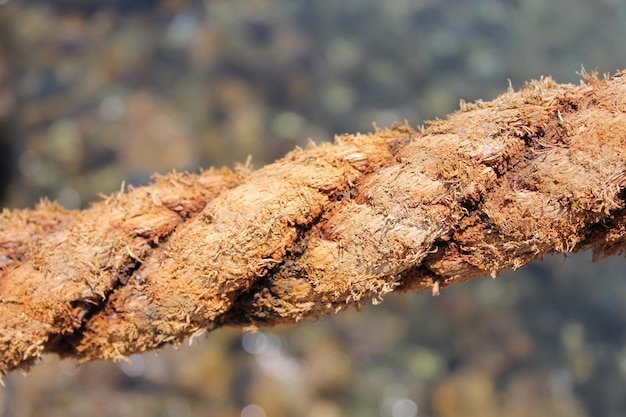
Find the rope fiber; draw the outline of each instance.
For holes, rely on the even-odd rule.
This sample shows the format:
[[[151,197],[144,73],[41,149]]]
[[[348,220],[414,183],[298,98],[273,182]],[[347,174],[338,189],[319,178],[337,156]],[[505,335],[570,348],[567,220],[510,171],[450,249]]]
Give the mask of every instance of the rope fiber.
[[[222,326],[264,326],[313,319],[381,299],[388,291],[430,291],[435,295],[450,284],[522,266],[547,254],[592,249],[597,257],[622,253],[626,237],[624,189],[626,182],[626,72],[610,78],[584,74],[579,86],[558,84],[549,78],[530,82],[518,92],[510,90],[491,102],[461,103],[460,111],[415,130],[405,124],[367,134],[337,136],[334,143],[294,150],[279,161],[255,171],[246,165],[230,169],[211,169],[197,175],[176,173],[156,177],[151,186],[123,189],[81,211],[67,211],[45,200],[32,209],[5,211],[0,215],[0,376],[16,369],[27,369],[47,351],[82,360],[115,359],[172,344]]]

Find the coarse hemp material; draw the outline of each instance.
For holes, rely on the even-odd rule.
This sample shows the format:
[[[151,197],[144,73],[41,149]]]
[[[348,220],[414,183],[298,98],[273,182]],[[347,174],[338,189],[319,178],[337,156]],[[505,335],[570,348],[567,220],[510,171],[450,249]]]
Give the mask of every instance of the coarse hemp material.
[[[279,161],[255,171],[247,164],[233,169],[211,169],[198,175],[175,173],[157,177],[151,185],[119,191],[81,211],[67,211],[45,200],[33,209],[5,211],[0,215],[0,376],[16,369],[28,369],[44,353],[51,352],[85,361],[99,358],[120,359],[223,326],[266,326],[315,318],[370,301],[378,302],[390,291],[429,290],[434,294],[453,283],[522,266],[547,254],[592,249],[597,257],[622,253],[626,239],[626,71],[603,79],[584,73],[580,86],[556,84],[550,77],[529,83],[517,93],[511,90],[490,102],[463,103],[458,112],[414,130],[407,124],[370,133],[337,136],[334,143],[296,149]]]

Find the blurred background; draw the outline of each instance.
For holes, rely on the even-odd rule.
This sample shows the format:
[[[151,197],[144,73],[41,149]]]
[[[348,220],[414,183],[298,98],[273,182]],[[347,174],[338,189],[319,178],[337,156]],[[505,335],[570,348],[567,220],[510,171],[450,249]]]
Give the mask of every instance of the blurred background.
[[[100,194],[118,190],[121,183],[146,184],[153,173],[234,164],[252,154],[255,167],[269,163],[311,138],[317,142],[332,140],[334,133],[371,131],[373,122],[382,127],[407,119],[413,126],[456,110],[459,100],[491,99],[506,90],[509,79],[516,89],[529,79],[551,74],[557,81],[577,83],[581,67],[612,73],[626,67],[626,3],[618,0],[585,1],[581,0],[385,0],[248,0],[198,1],[184,0],[32,1],[0,0],[0,199],[4,208],[30,207],[44,195],[69,208],[84,208]],[[97,362],[82,365],[48,356],[25,377],[18,373],[9,375],[0,391],[0,416],[118,416],[323,417],[346,416],[419,417],[504,416],[622,416],[626,414],[626,262],[618,257],[592,265],[590,253],[573,256],[554,256],[494,280],[486,278],[451,288],[435,299],[428,294],[391,295],[382,304],[308,323],[245,334],[236,329],[221,329],[176,350],[170,348],[132,358],[132,364]]]

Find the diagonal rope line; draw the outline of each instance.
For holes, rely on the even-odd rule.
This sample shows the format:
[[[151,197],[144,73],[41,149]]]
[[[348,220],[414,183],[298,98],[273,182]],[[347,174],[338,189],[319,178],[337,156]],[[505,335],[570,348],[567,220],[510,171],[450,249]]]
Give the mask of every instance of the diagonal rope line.
[[[271,325],[315,318],[373,301],[378,303],[387,292],[413,290],[438,292],[453,283],[522,266],[549,253],[593,249],[598,257],[622,253],[626,236],[624,191],[626,159],[626,80],[620,72],[609,80],[587,75],[579,86],[557,84],[549,78],[531,82],[518,92],[510,91],[490,102],[462,103],[460,111],[416,131],[405,124],[367,134],[337,136],[334,143],[295,150],[279,161],[258,170],[210,170],[198,175],[173,173],[156,179],[153,184],[110,195],[84,211],[66,211],[46,201],[32,210],[4,211],[0,216],[0,374],[30,367],[45,351],[86,360],[99,358],[118,359],[223,326]]]

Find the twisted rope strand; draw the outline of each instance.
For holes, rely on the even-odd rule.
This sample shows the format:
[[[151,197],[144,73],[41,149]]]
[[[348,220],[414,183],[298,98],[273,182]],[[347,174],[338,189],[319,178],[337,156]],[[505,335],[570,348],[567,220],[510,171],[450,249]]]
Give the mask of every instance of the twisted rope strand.
[[[27,369],[46,351],[87,360],[99,358],[118,359],[223,326],[271,325],[321,317],[371,300],[378,302],[388,291],[431,290],[434,295],[452,283],[524,265],[548,253],[593,249],[599,257],[623,252],[626,233],[624,190],[626,183],[626,77],[620,72],[608,80],[586,75],[579,86],[557,84],[549,78],[531,82],[518,92],[509,91],[491,102],[461,103],[461,110],[416,132],[405,124],[363,135],[342,135],[334,143],[295,150],[279,161],[258,170],[210,170],[197,175],[173,173],[157,178],[153,184],[114,194],[82,211],[68,211],[45,201],[32,210],[4,211],[0,216],[0,376],[18,368]]]

